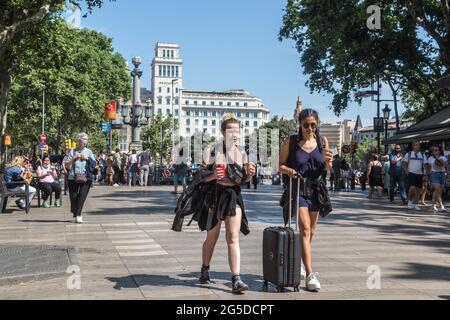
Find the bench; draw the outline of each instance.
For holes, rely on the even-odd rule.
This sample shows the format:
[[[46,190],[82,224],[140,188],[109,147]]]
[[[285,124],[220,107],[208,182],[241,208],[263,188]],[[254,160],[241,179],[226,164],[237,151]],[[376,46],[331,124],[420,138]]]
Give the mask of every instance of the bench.
[[[0,207],[1,213],[4,213],[7,205],[8,198],[11,197],[24,197],[25,199],[25,212],[28,214],[30,210],[30,205],[28,200],[29,198],[29,185],[25,184],[25,191],[21,191],[13,192],[8,190],[6,181],[3,174],[0,174]],[[23,185],[24,183],[22,182],[12,182],[8,184],[19,185]]]

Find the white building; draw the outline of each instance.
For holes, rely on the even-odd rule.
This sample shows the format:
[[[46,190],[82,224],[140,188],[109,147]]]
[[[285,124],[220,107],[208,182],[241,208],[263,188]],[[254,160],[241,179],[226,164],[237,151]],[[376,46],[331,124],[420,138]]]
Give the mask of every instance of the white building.
[[[374,126],[369,126],[363,127],[361,122],[359,116],[358,117],[357,124],[353,132],[353,140],[358,143],[362,143],[366,140],[377,140],[377,134],[374,130]],[[388,125],[387,138],[392,137],[396,132],[396,119],[394,118],[388,120]],[[413,119],[408,119],[400,118],[400,129],[402,130],[408,128],[414,124]],[[384,139],[385,131],[379,134],[381,135],[381,139]]]
[[[256,129],[269,121],[269,110],[265,107],[260,98],[253,96],[241,89],[230,90],[225,92],[190,90],[184,89],[183,62],[180,55],[180,48],[179,44],[163,43],[157,43],[155,47],[155,56],[151,64],[152,74],[150,91],[142,87],[139,99],[142,106],[151,108],[152,117],[158,114],[165,116],[174,114],[175,119],[179,120],[180,135],[185,136],[200,132],[207,133],[211,136],[219,137],[221,120],[224,113],[231,112],[235,114],[242,123],[243,134],[250,134]],[[128,150],[131,139],[131,127],[124,126],[119,137],[121,150]],[[123,105],[131,106],[131,100]],[[138,129],[138,140],[140,135]],[[118,123],[123,123],[119,119]]]
[[[180,134],[184,136],[193,134],[197,132],[203,132],[218,137],[220,133],[221,118],[224,113],[231,112],[235,114],[241,122],[245,133],[250,134],[257,128],[269,121],[269,111],[259,98],[252,96],[244,90],[238,89],[221,92],[211,91],[187,90],[183,89],[183,62],[180,56],[180,49],[179,44],[157,43],[155,47],[155,57],[152,63],[152,89],[154,114],[169,115],[173,113],[176,119],[179,119],[180,127]]]

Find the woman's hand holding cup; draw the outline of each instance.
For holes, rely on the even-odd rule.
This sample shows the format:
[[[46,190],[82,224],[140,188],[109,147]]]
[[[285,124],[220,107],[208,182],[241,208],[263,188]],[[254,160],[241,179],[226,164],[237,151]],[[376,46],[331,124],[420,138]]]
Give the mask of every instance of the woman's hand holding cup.
[[[215,176],[217,180],[222,180],[225,176],[225,171],[226,165],[224,164],[216,164],[215,172]]]

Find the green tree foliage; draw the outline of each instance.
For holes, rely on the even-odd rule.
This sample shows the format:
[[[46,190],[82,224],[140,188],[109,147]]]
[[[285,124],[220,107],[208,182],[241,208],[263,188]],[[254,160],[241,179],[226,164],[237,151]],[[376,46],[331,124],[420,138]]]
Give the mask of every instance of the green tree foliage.
[[[8,123],[8,131],[18,143],[30,146],[33,141],[38,141],[41,133],[42,93],[45,84],[45,129],[49,145],[57,149],[62,146],[65,138],[74,138],[79,131],[96,134],[104,140],[100,144],[107,144],[107,137],[98,133],[100,124],[103,120],[104,103],[109,100],[128,99],[131,94],[130,79],[125,67],[124,57],[114,52],[111,40],[100,33],[86,29],[80,30],[72,28],[59,18],[47,18],[45,22],[29,31],[15,47],[14,52],[17,60],[13,73],[11,90],[8,105],[9,112]]]
[[[172,139],[173,125],[172,116],[164,117],[159,114],[154,117],[149,125],[142,130],[141,135],[141,140],[143,141],[143,145],[146,150],[149,150],[152,156],[155,160],[159,161],[160,159],[157,154],[161,155],[168,161],[170,161],[170,152],[172,148]],[[178,129],[178,124],[175,120],[175,133]],[[175,143],[178,141],[176,136]]]
[[[334,95],[330,105],[337,116],[345,111],[352,100],[362,102],[354,97],[357,92],[370,86],[378,76],[384,82],[401,87],[402,96],[406,104],[408,114],[420,119],[449,105],[449,90],[435,92],[433,85],[436,80],[448,73],[450,65],[450,39],[448,35],[450,28],[450,13],[447,1],[373,1],[343,0],[338,1],[326,0],[288,0],[283,19],[283,25],[279,33],[280,39],[291,39],[295,41],[304,71],[309,77],[306,85],[314,92],[324,92]],[[381,7],[381,29],[370,30],[367,26],[367,21],[370,15],[366,11],[369,6],[376,4]],[[411,105],[412,100],[417,103]],[[417,108],[418,103],[422,108]]]

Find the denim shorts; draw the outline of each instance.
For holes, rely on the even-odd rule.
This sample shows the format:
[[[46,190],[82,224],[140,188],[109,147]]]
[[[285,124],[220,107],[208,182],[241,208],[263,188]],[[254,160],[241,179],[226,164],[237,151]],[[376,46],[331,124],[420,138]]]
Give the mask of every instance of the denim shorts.
[[[445,177],[445,173],[443,172],[431,172],[430,179],[431,177],[431,184],[435,185],[439,185],[444,186],[446,183]]]
[[[173,178],[174,183],[179,183],[177,182],[184,184],[186,183],[186,176],[184,175],[179,175],[175,174],[174,173]]]

